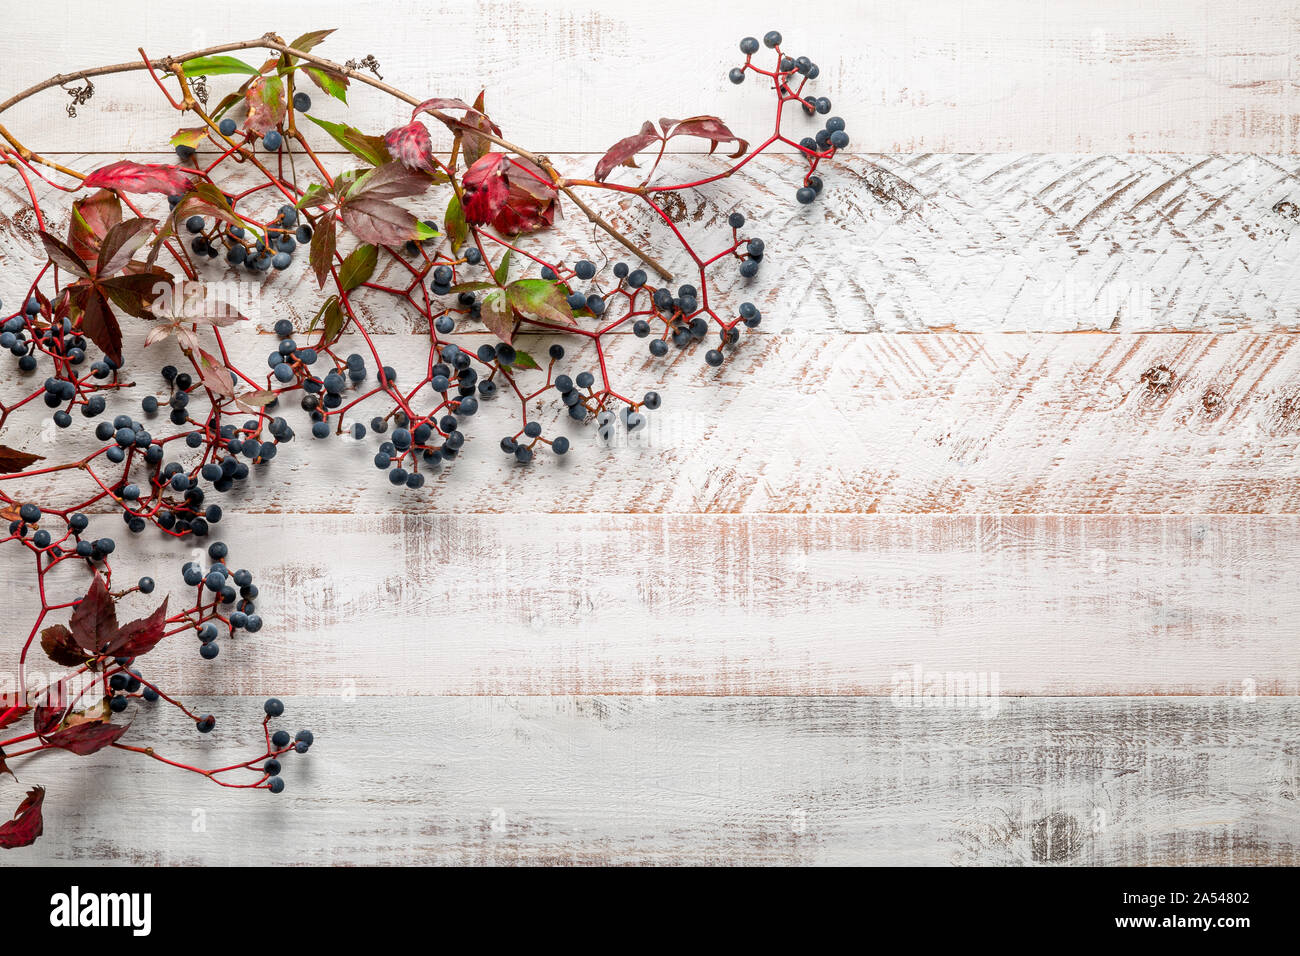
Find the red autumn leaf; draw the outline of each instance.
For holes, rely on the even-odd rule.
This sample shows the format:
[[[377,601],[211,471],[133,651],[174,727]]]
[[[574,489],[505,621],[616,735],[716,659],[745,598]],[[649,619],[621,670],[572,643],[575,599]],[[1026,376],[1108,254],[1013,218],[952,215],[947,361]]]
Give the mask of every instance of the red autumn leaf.
[[[718,116],[694,116],[683,120],[660,118],[660,124],[669,139],[679,135],[693,136],[707,139],[711,142],[709,153],[713,152],[721,142],[735,141],[738,145],[731,158],[737,158],[747,151],[748,143],[734,134]]]
[[[624,138],[615,143],[605,154],[597,164],[594,178],[598,181],[604,181],[616,166],[623,165],[635,167],[634,156],[651,144],[664,138],[650,121],[645,121],[638,133]]]
[[[509,167],[509,157],[503,153],[489,153],[473,164],[465,173],[463,179],[464,192],[462,202],[466,219],[471,223],[484,224],[491,222],[505,206],[509,198],[509,183],[507,179],[507,171]]]
[[[36,461],[43,460],[43,456],[33,454],[17,450],[0,444],[0,474],[7,474],[20,472],[24,470]]]
[[[101,242],[108,231],[122,221],[121,202],[117,194],[109,190],[101,189],[91,195],[74,201],[72,205],[72,218],[69,226],[68,245],[88,265],[96,260]]]
[[[506,175],[509,188],[506,203],[490,224],[496,231],[504,235],[514,235],[533,232],[551,226],[559,208],[556,191],[543,171],[538,166],[521,159],[512,159]]]
[[[117,725],[100,721],[75,724],[61,729],[43,738],[48,744],[82,756],[93,754],[116,741],[127,731],[130,725]]]
[[[407,125],[394,128],[386,133],[384,139],[391,155],[410,169],[428,171],[435,169],[431,139],[427,127],[420,121],[414,120]]]
[[[103,188],[135,193],[162,193],[168,195],[181,195],[189,188],[190,178],[175,166],[155,164],[142,164],[123,160],[100,168],[91,173],[81,184],[86,188]]]
[[[14,705],[6,708],[0,708],[0,729],[6,728],[19,720],[27,714],[32,708],[22,705]]]
[[[115,605],[102,576],[96,574],[87,593],[74,609],[69,625],[71,632],[79,646],[91,655],[100,653],[111,643],[118,630]]]
[[[163,603],[147,617],[129,622],[121,627],[114,641],[114,654],[123,657],[135,657],[143,655],[154,648],[164,636],[168,601],[165,597]]]
[[[39,735],[47,734],[58,728],[66,711],[66,705],[55,704],[55,701],[66,701],[68,694],[66,681],[61,680],[56,684],[46,689],[41,696],[40,701],[32,709],[34,730]]]
[[[17,809],[13,818],[0,825],[0,848],[15,848],[31,845],[43,832],[42,806],[45,794],[44,787],[34,787],[28,793]]]
[[[475,112],[474,108],[459,98],[449,97],[436,97],[424,101],[415,107],[412,112],[413,121],[421,112],[441,111],[449,109],[463,110],[467,112]]]

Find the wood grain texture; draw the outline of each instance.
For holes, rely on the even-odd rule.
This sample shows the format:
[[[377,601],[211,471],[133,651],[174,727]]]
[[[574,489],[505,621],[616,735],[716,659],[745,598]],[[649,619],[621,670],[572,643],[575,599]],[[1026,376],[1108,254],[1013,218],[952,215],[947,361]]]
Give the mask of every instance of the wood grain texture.
[[[221,640],[217,662],[200,661],[196,640],[178,636],[143,662],[147,675],[178,692],[301,695],[541,694],[909,695],[915,667],[923,674],[982,674],[995,693],[1015,695],[1300,694],[1300,659],[1293,628],[1300,611],[1300,517],[1029,517],[447,515],[227,516],[218,530],[231,547],[230,566],[253,570],[266,625],[260,633]],[[150,573],[177,608],[189,598],[178,569],[200,553],[148,536],[113,557],[119,582]],[[46,585],[50,598],[72,599],[85,577],[70,574]],[[37,604],[24,578],[9,583],[9,606]],[[30,668],[58,671],[37,652]],[[131,601],[143,613],[157,598]]]
[[[6,64],[6,87],[16,90],[60,72],[138,58],[137,46],[158,57],[277,31],[288,41],[305,30],[341,27],[319,51],[339,61],[375,54],[385,80],[419,95],[472,96],[485,87],[495,120],[532,149],[602,151],[647,118],[718,113],[741,135],[760,136],[770,127],[767,97],[753,82],[733,88],[725,73],[739,61],[738,39],[775,28],[784,32],[790,53],[809,55],[823,67],[817,87],[848,120],[855,148],[873,152],[1292,152],[1300,127],[1294,88],[1296,4],[1254,0],[1226,5],[1206,0],[1071,0],[1044,5],[1033,0],[943,0],[921,4],[844,0],[812,17],[777,0],[639,3],[634,0],[571,0],[562,5],[531,0],[403,0],[360,6],[353,0],[280,2],[273,7],[214,6],[199,17],[188,7],[124,0],[113,5],[113,28],[105,28],[102,5],[92,0],[53,0],[6,9],[7,41],[16,53]],[[5,122],[19,137],[38,132],[48,150],[146,148],[180,125],[158,112],[159,96],[145,78],[105,77],[75,122],[61,116],[68,97],[56,90],[12,112]],[[404,111],[375,93],[357,92],[347,115],[373,133],[392,127]],[[210,83],[217,97],[238,84],[216,76]],[[340,103],[320,106],[328,119],[346,115]]]
[[[5,95],[53,72],[249,37],[340,26],[320,51],[339,60],[376,54],[386,80],[415,93],[473,96],[480,88],[508,136],[580,172],[643,119],[716,111],[751,139],[769,129],[767,95],[725,82],[739,36],[777,28],[823,66],[819,85],[853,136],[812,208],[793,203],[793,156],[769,156],[675,207],[685,234],[709,248],[736,209],[768,243],[768,266],[753,285],[724,274],[716,286],[725,302],[755,301],[765,324],[720,371],[693,354],[654,364],[631,335],[611,343],[611,366],[633,396],[654,387],[666,397],[647,429],[608,448],[571,423],[546,428],[575,440],[568,459],[515,467],[495,448],[515,409],[489,403],[472,424],[466,453],[418,493],[394,491],[370,463],[376,441],[313,442],[296,407],[286,411],[301,436],[224,507],[233,563],[255,570],[266,627],[203,663],[191,642],[171,641],[142,662],[146,672],[220,717],[212,736],[133,703],[131,735],[198,764],[244,759],[266,695],[286,698],[289,727],[311,726],[318,744],[288,765],[286,794],[230,792],[127,753],[41,755],[0,784],[0,808],[33,783],[48,786],[46,836],[2,862],[124,865],[441,863],[528,864],[1294,865],[1300,863],[1300,657],[1295,640],[1300,549],[1299,227],[1300,113],[1294,87],[1300,6],[1293,2],[948,0],[908,5],[848,0],[814,17],[772,0],[713,3],[314,0],[248,8],[122,3],[55,0],[5,11]],[[158,151],[178,125],[143,75],[105,78],[74,120],[57,89],[4,115],[18,137],[79,169]],[[322,297],[298,264],[260,284],[258,321],[227,339],[240,364],[263,373],[271,323],[283,315],[304,329]],[[39,258],[19,182],[0,171],[0,299],[15,303]],[[149,533],[134,542],[101,507],[91,530],[119,537],[118,581],[149,573],[169,592],[190,552]],[[423,346],[411,321],[380,296],[358,295],[362,314],[404,382],[422,374]],[[350,110],[315,92],[315,113],[380,133],[406,117],[379,95],[355,89]],[[40,453],[57,435],[43,407],[13,416],[2,440]],[[9,608],[36,606],[15,548],[0,553],[0,594]],[[666,234],[636,210],[605,202],[600,208],[637,239],[661,248]],[[571,221],[542,248],[569,261],[592,248],[588,230]],[[140,361],[133,401],[162,386],[150,370],[176,357],[165,344]],[[84,419],[58,436],[60,457],[91,451]],[[668,170],[708,175],[722,160],[674,154]],[[57,506],[65,494],[32,482],[29,496]],[[125,351],[140,356],[144,331],[134,324]],[[564,372],[593,363],[572,348]],[[85,578],[50,583],[77,595]]]
[[[465,424],[469,440],[456,461],[430,473],[431,485],[418,492],[394,489],[370,463],[381,437],[311,439],[306,414],[294,405],[284,412],[300,436],[241,489],[220,497],[229,509],[257,511],[370,512],[449,510],[486,512],[1075,513],[1289,513],[1300,510],[1300,464],[1293,453],[1300,428],[1300,347],[1293,335],[763,335],[750,337],[722,370],[708,369],[694,352],[666,364],[649,358],[642,341],[626,335],[610,347],[609,366],[630,395],[657,388],[666,398],[643,429],[602,445],[594,428],[560,416],[553,401],[534,411],[549,435],[567,434],[575,446],[564,459],[548,455],[525,467],[499,452],[499,437],[519,431],[517,401],[496,398]],[[38,453],[54,448],[69,461],[97,448],[90,423],[78,416],[68,431],[56,430],[43,403],[14,414],[7,442]],[[54,505],[89,498],[91,478],[73,474],[53,489],[43,478],[4,482]],[[244,368],[265,370],[271,336],[235,335],[230,349]],[[425,361],[423,348],[388,349],[400,381],[419,378]],[[142,370],[138,392],[166,395],[161,378]],[[577,352],[562,367],[570,373],[595,366],[592,356]],[[522,347],[544,355],[546,340],[524,337]],[[149,361],[156,368],[173,357],[169,343]],[[141,350],[138,328],[126,346],[128,356]]]
[[[748,217],[748,233],[766,239],[769,262],[756,280],[741,280],[732,264],[720,264],[707,274],[725,313],[750,299],[764,311],[764,330],[777,332],[1288,331],[1300,330],[1300,158],[1251,156],[994,155],[847,156],[824,169],[828,185],[819,203],[803,208],[792,200],[799,162],[791,157],[759,157],[743,176],[710,185],[670,205],[687,237],[710,256],[731,241],[725,218],[738,209]],[[22,181],[6,170],[0,177],[0,298],[17,302],[45,255],[36,237]],[[323,300],[303,256],[286,273],[253,280],[264,328],[286,315],[305,327]],[[689,260],[666,228],[635,205],[594,197],[596,207],[662,258],[683,282],[696,279]],[[593,242],[593,232],[571,206],[567,223],[531,241],[529,248],[560,261],[622,253],[614,244]],[[369,328],[377,332],[417,329],[415,310],[397,308],[392,297],[374,293],[354,297]],[[722,170],[724,159],[683,155],[665,163],[666,181],[698,179]],[[47,186],[38,191],[55,233],[64,234],[70,213],[68,200]],[[202,270],[203,281],[251,280],[219,259]],[[415,210],[441,222],[448,192],[434,189]],[[410,274],[387,257],[375,280],[405,287]],[[594,158],[569,154],[551,157],[560,167],[589,174]],[[94,169],[108,159],[76,153],[58,158],[76,169]],[[330,156],[333,172],[351,167],[351,160]],[[227,188],[253,184],[236,170]],[[249,211],[270,218],[275,204]],[[162,202],[145,207],[165,216]]]
[[[956,710],[903,708],[874,699],[482,698],[292,701],[287,723],[312,725],[318,740],[309,755],[288,761],[284,794],[226,792],[184,773],[132,772],[141,758],[132,754],[54,755],[28,766],[22,781],[48,785],[47,814],[58,821],[36,847],[8,852],[5,862],[121,865],[268,864],[520,864],[1293,865],[1300,862],[1295,700],[1009,700],[994,719]],[[243,697],[211,701],[225,721],[209,739],[179,727],[171,753],[205,761],[236,754],[222,728],[257,722],[258,702]]]

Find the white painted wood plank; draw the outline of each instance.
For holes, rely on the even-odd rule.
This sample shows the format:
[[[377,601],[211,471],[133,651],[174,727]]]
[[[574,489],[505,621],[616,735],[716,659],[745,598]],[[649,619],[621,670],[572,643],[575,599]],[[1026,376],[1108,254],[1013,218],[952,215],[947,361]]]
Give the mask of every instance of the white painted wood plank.
[[[609,346],[610,373],[632,396],[657,388],[665,399],[643,429],[603,445],[592,426],[572,422],[552,400],[539,415],[546,435],[566,434],[575,444],[563,461],[545,453],[527,467],[500,453],[498,440],[520,429],[516,400],[493,399],[465,424],[468,440],[457,461],[431,473],[422,491],[395,490],[370,462],[382,436],[313,440],[305,413],[294,405],[284,412],[300,436],[242,489],[223,497],[227,508],[258,511],[413,512],[448,509],[488,512],[863,512],[1268,513],[1300,511],[1300,463],[1295,456],[1300,348],[1294,335],[870,335],[752,336],[720,370],[708,369],[695,351],[670,364],[649,359],[642,341],[625,335]],[[10,417],[6,443],[71,462],[99,447],[84,417],[60,433],[39,401]],[[93,488],[90,477],[76,474],[51,489],[44,480],[5,481],[5,490],[54,504],[83,500]],[[264,370],[273,337],[237,335],[230,348],[244,368]],[[417,380],[426,361],[422,347],[386,350],[402,381]],[[166,394],[161,377],[142,370],[137,392]],[[561,365],[570,374],[595,365],[591,354],[576,352]],[[541,356],[548,341],[525,336],[522,346]],[[147,359],[152,370],[176,355],[166,351]],[[127,355],[140,353],[138,328],[127,344]],[[160,435],[173,427],[157,416]],[[191,414],[207,414],[199,398]],[[522,372],[524,383],[543,374]]]
[[[757,280],[741,280],[731,264],[709,270],[709,281],[729,310],[750,299],[765,312],[765,328],[774,331],[1294,331],[1300,328],[1300,223],[1296,215],[1298,159],[1249,156],[1040,156],[995,154],[972,156],[850,156],[825,168],[827,187],[819,203],[802,208],[792,200],[798,162],[790,157],[762,158],[741,176],[700,189],[682,208],[679,228],[709,256],[731,241],[726,216],[740,210],[749,220],[748,234],[765,238],[769,261]],[[21,179],[0,171],[0,300],[18,301],[45,257],[25,208],[28,201]],[[266,326],[285,313],[306,323],[323,300],[303,256],[287,273],[256,281]],[[682,281],[699,281],[669,230],[635,205],[596,200],[597,207],[663,259]],[[568,208],[569,218],[552,233],[529,240],[529,247],[563,261],[622,254],[612,242],[596,243],[578,211]],[[375,293],[355,296],[370,327],[379,331],[416,328],[414,310],[395,308],[393,297]],[[673,156],[664,171],[682,180],[718,172],[722,159]],[[37,191],[55,233],[65,234],[71,200],[47,187]],[[434,189],[417,212],[441,222],[448,192]],[[219,260],[202,270],[205,281],[248,278]],[[593,157],[552,156],[560,168],[589,175]],[[70,167],[89,171],[106,162],[106,156],[59,156]],[[402,268],[389,263],[377,279],[407,285]],[[253,183],[237,169],[227,188]],[[329,157],[335,172],[352,165],[341,157]]]
[[[134,754],[50,755],[20,770],[22,782],[48,785],[46,834],[31,848],[6,852],[5,863],[172,864],[571,864],[1294,865],[1300,861],[1294,735],[1296,700],[1012,700],[991,720],[960,710],[899,708],[886,701],[858,699],[560,698],[381,699],[291,699],[286,722],[311,724],[318,740],[308,756],[287,761],[283,795],[223,791],[183,772],[143,765]],[[209,704],[227,720],[209,739],[179,727],[168,752],[202,761],[243,752],[228,743],[238,719],[256,725],[259,701],[229,697]]]
[[[1300,517],[1033,517],[445,515],[227,516],[217,529],[231,547],[230,565],[254,571],[265,628],[256,635],[222,636],[216,662],[200,660],[197,640],[179,636],[142,662],[146,676],[186,693],[311,694],[627,694],[828,695],[905,693],[914,673],[977,673],[1004,695],[1300,694],[1300,658],[1294,637],[1300,606]],[[159,583],[156,598],[132,600],[143,614],[170,591],[174,609],[193,597],[179,577],[182,563],[206,556],[149,533],[112,556],[118,583],[149,573]],[[39,603],[12,547],[0,555],[10,607],[32,611]],[[46,586],[51,599],[72,600],[85,591],[86,574],[71,567]],[[91,533],[125,536],[115,518],[94,522]],[[53,669],[38,651],[30,666],[41,674]]]
[[[318,52],[340,61],[375,54],[385,80],[418,95],[472,96],[486,86],[494,118],[532,149],[602,151],[647,118],[719,113],[742,135],[761,136],[770,124],[766,98],[752,83],[733,88],[726,79],[742,35],[781,29],[793,54],[807,53],[823,67],[817,86],[848,120],[855,148],[878,152],[1077,151],[1292,152],[1300,132],[1293,86],[1295,4],[1256,0],[1225,5],[1205,0],[1072,0],[1045,5],[1027,0],[955,0],[901,5],[878,0],[846,0],[810,16],[776,0],[638,3],[634,0],[572,0],[561,5],[533,0],[394,0],[381,4],[339,0],[277,3],[274,7],[216,6],[203,10],[130,0],[114,3],[110,30],[97,0],[54,0],[7,9],[5,91],[14,92],[57,73],[135,59],[139,45],[155,58],[277,31],[288,41],[304,30],[339,27]],[[103,79],[75,122],[61,115],[68,98],[57,90],[11,112],[5,123],[18,135],[35,134],[49,150],[144,148],[175,129],[151,83],[138,75]],[[351,118],[372,133],[391,127],[403,111],[376,93],[352,95]],[[216,96],[238,84],[212,78]],[[345,114],[332,104],[322,110],[331,119]]]

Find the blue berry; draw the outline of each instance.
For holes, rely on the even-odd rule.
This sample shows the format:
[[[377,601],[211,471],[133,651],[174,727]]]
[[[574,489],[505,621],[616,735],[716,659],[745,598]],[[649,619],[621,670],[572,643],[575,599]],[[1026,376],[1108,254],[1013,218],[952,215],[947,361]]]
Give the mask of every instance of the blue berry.
[[[268,789],[272,794],[279,794],[284,790],[285,786],[283,778],[279,776],[274,776],[269,780]]]
[[[277,717],[283,714],[284,710],[283,702],[277,698],[272,697],[266,700],[264,704],[264,712],[271,717]]]
[[[223,118],[219,124],[219,130],[222,135],[228,137],[233,136],[237,129],[237,124],[235,120],[230,118]]]
[[[763,39],[764,45],[771,49],[780,45],[782,41],[782,35],[776,30],[767,32]]]
[[[740,42],[740,49],[747,57],[759,51],[759,41],[753,37],[745,37]]]
[[[263,147],[268,151],[277,151],[281,148],[283,140],[281,134],[275,130],[269,130],[263,138]]]
[[[294,109],[300,112],[306,112],[310,110],[311,106],[311,100],[309,95],[304,92],[295,92],[293,99],[293,103]]]

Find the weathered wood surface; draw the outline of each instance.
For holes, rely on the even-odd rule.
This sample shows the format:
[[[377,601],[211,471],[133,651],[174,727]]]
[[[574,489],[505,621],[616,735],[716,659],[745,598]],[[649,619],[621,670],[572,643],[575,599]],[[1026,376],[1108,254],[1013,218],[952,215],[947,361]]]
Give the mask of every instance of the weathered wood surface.
[[[855,148],[876,152],[1291,152],[1297,148],[1300,124],[1294,90],[1294,3],[1254,0],[1226,5],[1209,0],[1070,0],[1045,6],[1032,0],[943,0],[918,4],[847,0],[813,14],[776,0],[570,2],[560,6],[528,0],[481,0],[473,3],[402,0],[359,6],[351,0],[317,0],[263,8],[229,5],[203,9],[119,0],[107,16],[96,0],[53,0],[6,9],[6,89],[17,90],[57,73],[139,58],[138,46],[155,58],[277,31],[288,41],[307,30],[341,27],[318,51],[340,62],[375,54],[385,80],[416,95],[472,97],[485,87],[493,117],[522,144],[542,151],[602,151],[645,119],[719,113],[742,135],[758,136],[770,127],[767,95],[751,81],[733,88],[725,73],[740,61],[738,39],[779,28],[791,54],[807,53],[823,67],[817,86],[849,120]],[[61,115],[69,97],[57,89],[11,112],[5,123],[18,135],[37,135],[48,150],[147,148],[179,125],[158,110],[159,93],[143,75],[97,79],[97,94],[72,122]],[[395,125],[405,110],[374,92],[350,95],[351,110],[335,103],[320,107],[328,118],[348,117],[375,133]],[[238,85],[225,76],[209,80],[215,97]]]
[[[253,570],[267,626],[259,634],[220,639],[221,655],[214,663],[199,659],[197,641],[178,636],[141,663],[150,678],[186,693],[424,695],[704,694],[709,695],[892,695],[914,672],[986,674],[1001,695],[1300,694],[1300,658],[1293,625],[1300,613],[1300,517],[1186,516],[844,516],[388,515],[229,515],[219,527],[233,566]],[[180,565],[203,554],[149,537],[113,556],[119,583],[149,573],[181,602]],[[70,573],[46,585],[52,599],[73,599],[85,578]],[[32,606],[37,599],[24,578],[13,577],[7,587],[10,606]],[[131,607],[152,608],[151,599],[136,598]],[[53,666],[37,658],[32,672]]]
[[[55,754],[28,765],[22,783],[44,782],[52,825],[36,847],[8,852],[5,862],[137,865],[218,863],[609,864],[1255,865],[1300,863],[1295,699],[1008,699],[991,719],[977,709],[897,707],[888,700],[856,698],[683,698],[653,697],[293,699],[284,725],[310,724],[318,738],[309,756],[288,760],[284,794],[223,791],[190,774],[141,767],[139,755],[118,753],[87,760]],[[211,739],[179,727],[171,754],[209,762],[243,753],[229,742],[239,721],[256,733],[258,701],[236,697],[203,702],[224,716]]]
[[[688,238],[710,254],[731,240],[725,217],[738,210],[748,217],[747,234],[765,238],[769,259],[757,279],[741,280],[731,264],[711,268],[708,279],[730,311],[750,299],[763,310],[765,332],[1296,331],[1300,326],[1300,160],[1293,157],[1126,155],[847,155],[827,169],[824,198],[805,208],[792,199],[800,162],[789,156],[759,157],[741,177],[708,186],[670,206]],[[35,235],[21,179],[0,174],[0,298],[17,302],[45,255]],[[322,300],[303,253],[288,271],[256,281],[264,327],[285,315],[306,326]],[[621,228],[659,253],[681,282],[697,280],[677,242],[640,207],[593,194],[592,202]],[[539,250],[567,262],[593,254],[593,232],[572,207],[564,228],[537,238]],[[368,326],[377,332],[418,329],[413,310],[396,308],[392,297],[376,293],[355,297]],[[665,181],[689,181],[723,169],[723,159],[681,155],[664,162]],[[55,234],[65,233],[70,209],[65,197],[44,186],[37,190]],[[448,193],[436,189],[414,207],[421,216],[441,221]],[[219,259],[202,270],[205,282],[248,278]],[[90,171],[111,157],[71,153],[57,158],[73,168]],[[593,156],[553,155],[559,167],[589,175]],[[376,281],[406,286],[410,274],[391,262],[377,273]],[[348,157],[330,156],[335,172],[355,165]],[[165,205],[144,198],[146,211],[165,216]],[[235,169],[229,187],[252,182]],[[603,251],[621,257],[621,250],[606,241]],[[252,215],[273,213],[252,205]]]
[[[115,3],[110,27],[90,0],[56,0],[6,11],[4,96],[57,71],[276,32],[342,27],[320,50],[341,60],[375,53],[386,80],[419,94],[486,95],[506,134],[579,172],[642,119],[716,112],[751,139],[769,128],[767,96],[725,82],[739,36],[776,28],[823,65],[821,87],[853,136],[811,209],[793,203],[790,156],[765,157],[682,208],[681,228],[707,247],[728,212],[742,210],[773,252],[757,283],[717,282],[727,302],[755,301],[765,324],[719,372],[691,357],[655,364],[629,335],[610,346],[631,394],[656,387],[666,398],[645,432],[610,449],[565,423],[574,452],[523,471],[494,449],[509,420],[506,402],[484,408],[463,458],[419,493],[393,491],[369,463],[374,443],[326,448],[302,436],[227,507],[220,534],[259,576],[266,627],[205,664],[190,646],[164,646],[146,666],[222,717],[211,738],[163,714],[134,713],[140,733],[199,763],[235,755],[272,692],[319,737],[280,797],[225,791],[125,753],[44,756],[18,767],[22,785],[47,784],[47,835],[3,863],[520,863],[1299,864],[1297,599],[1300,274],[1295,3],[1123,2],[840,3],[805,27],[775,0],[698,4],[356,3],[328,0],[263,9]],[[73,120],[58,89],[4,114],[14,134],[80,169],[159,150],[180,123],[142,74],[104,78]],[[300,263],[263,284],[258,325],[230,335],[232,352],[260,372],[276,317],[307,323],[321,297]],[[0,300],[17,301],[37,259],[18,182],[0,172]],[[997,678],[998,694],[922,709],[895,705],[918,667],[927,676]],[[417,370],[412,325],[377,296],[361,296],[362,313],[405,379]],[[170,591],[186,558],[151,533],[114,555],[121,581],[150,572]],[[315,93],[317,113],[379,133],[405,117],[377,94],[355,91],[350,112]],[[40,453],[55,434],[45,411],[16,414],[2,440]],[[34,606],[14,549],[0,565],[7,607]],[[546,247],[566,259],[590,248],[586,229],[570,229]],[[687,175],[716,171],[720,160],[684,154],[666,162]],[[652,226],[639,212],[601,205],[638,239]],[[79,417],[57,454],[89,451]]]
[[[698,351],[664,362],[649,358],[642,340],[623,336],[610,347],[609,368],[632,396],[657,388],[666,398],[643,429],[602,445],[593,426],[572,422],[549,402],[539,415],[547,434],[568,434],[575,446],[562,461],[546,453],[529,466],[520,466],[496,447],[501,435],[519,431],[517,400],[496,398],[465,424],[470,439],[456,462],[429,473],[432,484],[419,492],[394,489],[370,463],[380,438],[312,440],[305,412],[293,405],[283,411],[299,436],[241,489],[220,497],[230,509],[258,511],[697,512],[1287,513],[1300,509],[1300,460],[1293,454],[1300,427],[1300,350],[1293,335],[945,335],[754,335],[720,371],[705,367]],[[9,442],[36,453],[51,451],[73,460],[97,448],[92,427],[79,415],[67,431],[57,430],[39,401],[12,416]],[[4,482],[56,502],[82,501],[95,487],[80,473],[49,489],[46,478]],[[230,351],[247,370],[265,369],[271,336],[233,335]],[[425,348],[388,348],[401,382],[422,376]],[[169,342],[141,368],[139,392],[167,394],[150,370],[176,357]],[[576,351],[563,365],[568,372],[595,367],[593,356]],[[528,337],[520,344],[541,356],[547,341]],[[128,355],[141,349],[138,330],[127,345]],[[359,339],[344,345],[365,352]],[[521,372],[523,383],[542,374]]]

